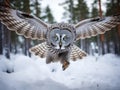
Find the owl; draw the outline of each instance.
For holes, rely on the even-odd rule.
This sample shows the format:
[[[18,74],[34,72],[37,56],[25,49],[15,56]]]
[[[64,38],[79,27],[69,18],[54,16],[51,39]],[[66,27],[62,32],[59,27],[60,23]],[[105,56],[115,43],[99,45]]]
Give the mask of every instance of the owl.
[[[31,48],[30,47],[30,52],[42,58],[46,57],[46,63],[48,64],[52,62],[60,62],[62,65],[62,69],[64,70],[69,66],[70,62],[70,60],[77,61],[75,60],[79,60],[88,55],[73,43],[77,41],[77,40],[82,39],[88,38],[101,34],[105,33],[105,32],[110,30],[118,24],[120,23],[120,15],[117,15],[105,17],[99,17],[87,19],[83,20],[76,24],[62,23],[49,24],[44,22],[40,19],[33,15],[27,14],[29,13],[22,12],[18,10],[15,10],[9,7],[4,6],[0,6],[0,19],[1,21],[9,30],[14,31],[19,35],[20,35],[26,36],[24,37],[34,39],[41,40],[45,41],[39,44]]]

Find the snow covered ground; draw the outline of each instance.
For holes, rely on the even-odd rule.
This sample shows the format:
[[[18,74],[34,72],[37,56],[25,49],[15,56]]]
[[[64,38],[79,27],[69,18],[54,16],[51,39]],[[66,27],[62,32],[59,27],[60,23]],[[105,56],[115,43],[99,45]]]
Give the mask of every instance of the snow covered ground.
[[[112,54],[107,54],[103,56],[101,56],[97,58],[92,56],[88,56],[82,60],[79,60],[75,62],[71,61],[69,68],[64,71],[62,71],[61,65],[62,64],[58,63],[45,64],[45,59],[37,58],[39,57],[34,57],[30,58],[21,54],[16,54],[18,55],[11,55],[11,60],[6,59],[4,56],[0,56],[0,90],[120,90],[120,57],[117,56]],[[13,73],[8,73],[11,72]]]

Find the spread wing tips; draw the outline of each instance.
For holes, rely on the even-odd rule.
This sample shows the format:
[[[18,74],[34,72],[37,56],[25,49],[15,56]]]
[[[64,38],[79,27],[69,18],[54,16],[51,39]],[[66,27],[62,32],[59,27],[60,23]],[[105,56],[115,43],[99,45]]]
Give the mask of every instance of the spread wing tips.
[[[22,12],[21,11],[12,9],[8,7],[2,6],[0,6],[1,7],[0,10],[0,19],[1,21],[9,30],[14,31],[19,35],[23,35],[24,37],[33,39],[44,40],[46,39],[46,35],[48,26],[49,25],[43,22],[43,21],[36,17],[32,15]]]
[[[88,19],[82,21],[77,24],[76,25],[76,31],[77,39],[76,40],[88,38],[95,36],[99,34],[104,34],[105,32],[110,30],[115,27],[119,24],[120,24],[120,15],[114,15],[116,16],[111,16],[100,18],[101,17],[96,18]]]

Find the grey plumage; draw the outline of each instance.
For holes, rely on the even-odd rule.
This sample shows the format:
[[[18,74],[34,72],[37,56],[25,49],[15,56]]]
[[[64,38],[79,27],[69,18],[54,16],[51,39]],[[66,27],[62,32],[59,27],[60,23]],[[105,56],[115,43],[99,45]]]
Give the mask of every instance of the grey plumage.
[[[0,6],[0,20],[1,20],[3,24],[5,24],[8,28],[9,29],[16,32],[18,35],[23,35],[27,38],[36,39],[42,40],[46,38],[46,34],[48,25],[35,16],[27,14],[28,13],[24,13],[17,10],[15,10],[5,7]]]
[[[40,19],[33,15],[28,14],[20,11],[19,10],[15,10],[8,7],[2,6],[0,6],[0,19],[2,23],[8,27],[8,29],[9,29],[16,32],[17,34],[25,36],[27,38],[42,40],[44,41],[44,42],[31,48],[30,51],[36,55],[40,56],[41,58],[46,57],[46,61],[47,65],[48,63],[60,61],[62,63],[62,67],[64,71],[69,65],[69,60],[71,60],[75,61],[81,59],[87,55],[87,54],[74,44],[75,41],[81,39],[89,38],[96,35],[105,33],[105,32],[110,30],[118,24],[120,23],[120,15],[104,17],[100,18],[101,17],[87,19],[79,22],[80,23],[75,24],[61,23],[52,24],[48,24],[44,22]]]
[[[105,32],[110,30],[118,24],[120,23],[120,15],[116,16],[114,16],[102,17],[103,18],[98,17],[94,18],[86,19],[80,22],[75,25],[77,36],[76,34],[77,38],[76,37],[77,40],[82,39],[89,38],[93,36],[95,36],[99,34],[104,34]]]
[[[52,48],[48,46],[46,42],[44,42],[42,43],[37,45],[29,49],[30,52],[34,54],[40,56],[38,57],[45,58],[47,55],[48,51],[51,51],[51,54],[56,54],[54,53],[58,54],[59,52],[59,51],[52,49],[54,50],[49,50]],[[74,61],[76,61],[79,57],[81,60],[84,56],[88,55],[78,47],[75,45],[73,45],[70,49],[72,50],[68,53],[70,53],[70,57],[69,58]]]

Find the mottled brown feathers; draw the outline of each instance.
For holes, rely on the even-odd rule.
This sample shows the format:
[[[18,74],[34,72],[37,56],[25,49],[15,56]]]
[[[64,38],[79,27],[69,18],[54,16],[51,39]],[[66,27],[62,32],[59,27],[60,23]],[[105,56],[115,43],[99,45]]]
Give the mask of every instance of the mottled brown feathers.
[[[82,21],[81,21],[75,25],[77,37],[76,40],[82,39],[89,38],[93,36],[95,36],[99,34],[104,34],[105,32],[110,30],[118,24],[120,24],[120,15],[116,15],[114,16],[102,17],[101,19],[100,17],[94,18],[86,19]]]
[[[46,57],[48,48],[46,42],[45,42],[43,43],[42,43],[33,47],[29,49],[30,52],[42,58]],[[88,55],[78,47],[75,45],[74,44],[71,48],[70,59],[74,61],[79,60],[77,59],[82,59],[84,57]]]
[[[45,40],[46,38],[46,34],[48,29],[48,25],[42,21],[38,18],[32,15],[16,10],[14,10],[8,7],[2,7],[1,5],[0,12],[0,18],[1,22],[7,26],[9,30],[15,31],[18,35],[22,35],[26,37],[27,38],[42,40]]]

